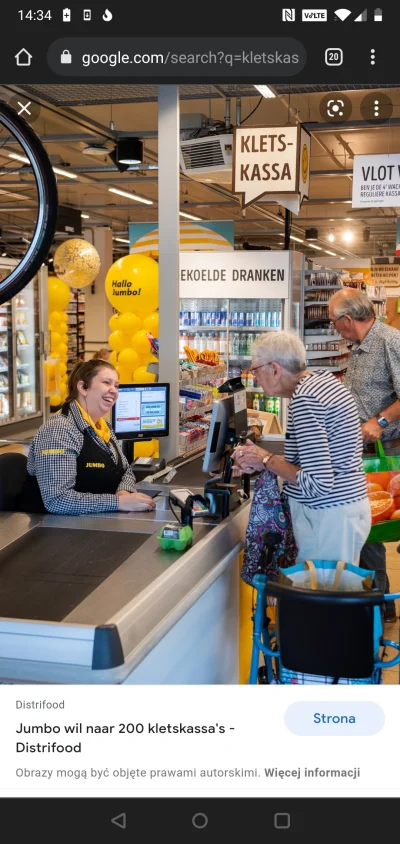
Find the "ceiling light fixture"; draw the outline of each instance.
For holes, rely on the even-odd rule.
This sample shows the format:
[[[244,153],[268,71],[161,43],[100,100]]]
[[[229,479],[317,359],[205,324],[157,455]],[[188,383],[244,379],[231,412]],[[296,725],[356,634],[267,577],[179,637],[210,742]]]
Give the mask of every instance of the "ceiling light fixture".
[[[81,218],[85,219],[89,219],[89,215],[87,214],[81,213]]]
[[[24,156],[14,153],[9,153],[9,158],[14,159],[23,163],[30,164],[30,163],[29,159]]]
[[[329,234],[328,238],[329,242],[333,243],[335,240],[335,235],[333,232]]]
[[[309,247],[313,250],[316,249],[314,250],[322,251],[322,247],[319,246],[313,243],[311,247]]]
[[[90,144],[82,150],[82,154],[96,156],[108,155],[109,151],[103,144]]]
[[[308,228],[310,229],[306,229],[305,236],[306,240],[309,241],[314,241],[318,239],[318,229],[316,228]]]
[[[290,240],[292,240],[300,243],[304,243],[304,240],[292,235],[290,235]]]
[[[63,168],[55,167],[53,167],[53,172],[57,174],[58,175],[66,177],[72,179],[76,179],[78,178],[77,174],[75,174]]]
[[[352,222],[352,218],[345,218],[345,221],[348,222]]]
[[[202,221],[202,218],[189,214],[185,212],[179,211],[179,215],[182,217],[186,218],[193,221]]]
[[[353,233],[349,230],[346,230],[343,234],[343,239],[346,243],[350,243],[353,241],[354,237]]]
[[[331,256],[336,257],[336,253],[334,253],[330,251],[326,250],[326,254],[331,255]]]
[[[143,142],[135,137],[128,137],[124,138],[120,138],[117,143],[116,148],[116,156],[117,162],[121,164],[132,165],[141,163],[143,160]]]
[[[131,200],[139,202],[144,204],[151,205],[153,204],[153,201],[144,198],[134,194],[126,192],[116,188],[108,188],[109,192],[113,193]]]
[[[130,243],[129,239],[122,238],[118,237],[114,237],[114,241],[117,242],[127,244],[129,245]]]
[[[266,99],[276,98],[276,95],[272,89],[267,85],[254,85],[254,86],[259,92],[263,97],[268,98]]]

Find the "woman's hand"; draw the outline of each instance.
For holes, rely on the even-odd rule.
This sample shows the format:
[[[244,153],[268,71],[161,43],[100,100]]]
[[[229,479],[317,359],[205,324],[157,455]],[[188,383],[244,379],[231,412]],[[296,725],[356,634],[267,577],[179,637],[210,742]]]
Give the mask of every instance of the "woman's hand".
[[[235,462],[244,473],[250,474],[263,471],[265,467],[263,461],[269,454],[265,450],[255,445],[251,440],[248,439],[245,446],[241,445],[234,450],[233,455]]]
[[[119,501],[119,511],[126,512],[139,512],[155,510],[157,508],[154,500],[145,494],[137,492],[130,492],[123,490],[117,493]]]

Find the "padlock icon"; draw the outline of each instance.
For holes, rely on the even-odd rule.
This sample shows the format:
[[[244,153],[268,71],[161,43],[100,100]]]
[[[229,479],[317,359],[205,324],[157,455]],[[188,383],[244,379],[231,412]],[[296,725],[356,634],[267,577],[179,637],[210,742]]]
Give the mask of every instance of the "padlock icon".
[[[72,55],[69,50],[65,49],[61,55],[60,60],[62,65],[63,64],[72,64]]]

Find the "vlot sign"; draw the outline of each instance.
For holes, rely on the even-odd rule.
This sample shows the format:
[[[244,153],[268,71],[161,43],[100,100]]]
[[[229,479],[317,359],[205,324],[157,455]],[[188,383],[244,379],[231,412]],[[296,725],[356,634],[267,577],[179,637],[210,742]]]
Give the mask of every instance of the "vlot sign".
[[[400,206],[400,155],[396,154],[390,155],[377,155],[355,156],[353,164],[353,193],[352,204],[353,208],[374,207],[395,207]]]
[[[308,197],[310,169],[310,135],[300,126],[290,126],[278,127],[236,127],[234,137],[233,193],[240,195],[243,209],[252,204],[258,199],[266,195],[272,200],[297,213],[304,198]]]

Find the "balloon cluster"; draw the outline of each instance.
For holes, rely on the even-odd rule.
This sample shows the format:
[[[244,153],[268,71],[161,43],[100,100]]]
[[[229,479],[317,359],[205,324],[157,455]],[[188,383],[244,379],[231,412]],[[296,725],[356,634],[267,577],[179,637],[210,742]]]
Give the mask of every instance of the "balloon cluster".
[[[155,375],[147,371],[147,365],[158,360],[153,356],[147,332],[158,338],[158,263],[151,258],[137,254],[126,256],[115,262],[108,272],[105,283],[107,296],[116,311],[111,318],[109,324],[111,331],[108,341],[112,352],[110,360],[117,370],[121,383],[154,383]]]
[[[67,398],[67,383],[68,379],[67,372],[68,348],[68,319],[66,311],[70,301],[71,290],[67,284],[56,277],[50,277],[48,281],[48,299],[49,323],[51,358],[58,359],[59,391],[50,396],[50,406],[57,407]]]

